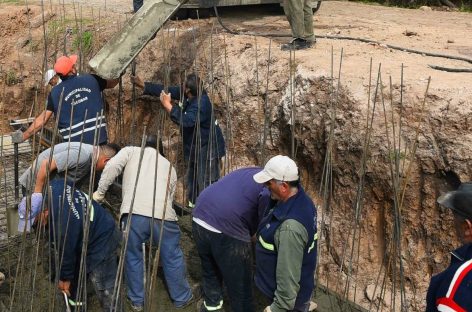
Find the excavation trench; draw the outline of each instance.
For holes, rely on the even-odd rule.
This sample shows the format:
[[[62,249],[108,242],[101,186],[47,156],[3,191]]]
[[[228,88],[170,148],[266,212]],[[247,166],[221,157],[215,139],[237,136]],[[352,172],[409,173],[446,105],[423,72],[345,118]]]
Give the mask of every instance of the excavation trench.
[[[224,172],[245,166],[262,165],[268,157],[280,153],[292,155],[299,165],[303,185],[317,205],[320,236],[317,276],[318,284],[338,293],[341,301],[353,301],[367,309],[400,311],[401,301],[411,311],[424,311],[426,290],[431,276],[447,266],[450,251],[459,245],[453,233],[451,214],[436,204],[436,198],[443,192],[472,179],[472,110],[469,77],[462,74],[451,75],[424,70],[432,59],[388,50],[381,46],[320,40],[315,50],[296,52],[294,59],[278,48],[283,39],[232,35],[225,33],[211,20],[169,22],[136,58],[137,72],[145,81],[163,82],[168,85],[180,84],[189,72],[198,72],[203,79],[228,146]],[[2,109],[7,117],[27,117],[42,110],[46,95],[41,91],[38,58],[44,51],[42,29],[33,29],[31,43],[19,48],[16,43],[27,36],[28,17],[41,14],[40,8],[33,6],[30,10],[14,7],[2,21],[1,35],[10,40],[0,51],[7,63],[2,76]],[[179,179],[176,202],[182,204],[185,198],[183,182],[185,171],[178,128],[168,120],[161,121],[160,99],[141,95],[139,90],[133,98],[128,75],[124,75],[122,93],[116,88],[105,92],[107,103],[107,120],[111,140],[124,145],[139,145],[145,126],[147,134],[161,132],[166,155],[176,167]],[[31,305],[46,312],[58,292],[46,278],[45,259],[35,260],[36,239],[29,236],[2,240],[0,269],[6,272],[7,280],[0,288],[0,300],[7,308],[15,288],[14,311],[30,310]],[[416,14],[410,10],[365,6],[346,2],[339,4],[328,2],[318,14],[317,31],[322,32],[338,25],[340,33],[347,29],[354,35],[363,36],[367,28],[373,37],[391,33],[390,39],[405,40],[401,34],[410,21],[421,21],[428,31],[439,33],[435,26],[445,30],[453,27],[441,24],[449,20],[436,12]],[[110,13],[97,19],[97,12],[83,12],[91,19],[85,28],[96,36],[88,52],[83,50],[84,64],[121,25],[126,17]],[[233,27],[287,30],[285,18],[256,13],[225,19]],[[71,38],[62,47],[62,38],[69,22],[58,19],[48,25],[48,65],[64,50],[78,52]],[[182,240],[189,275],[193,283],[200,280],[200,265],[190,234],[190,215],[180,216]],[[171,306],[161,276],[155,294],[156,310],[171,311]],[[317,291],[321,311],[351,310],[336,307],[337,299]],[[457,14],[452,20],[460,38],[468,38],[467,18]],[[436,48],[438,44],[425,41],[427,36],[419,36],[415,42],[407,41],[415,48]],[[114,189],[109,199],[116,214],[119,206],[119,189]],[[12,177],[8,162],[3,162],[2,183]],[[13,201],[2,196],[0,220]],[[428,76],[433,74],[433,83],[425,98]],[[382,28],[387,21],[390,28],[402,21],[401,30]],[[383,60],[379,84],[376,60]],[[97,301],[91,296],[90,311],[97,310]],[[456,50],[471,53],[465,43]],[[350,48],[345,50],[341,69],[341,47]],[[3,134],[11,131],[2,121]],[[6,233],[5,223],[0,223],[0,230]],[[404,80],[399,76],[404,62]],[[18,55],[11,56],[10,50],[18,50]],[[3,195],[12,193],[2,186]],[[371,57],[373,70],[369,71]],[[379,16],[387,20],[375,20]]]

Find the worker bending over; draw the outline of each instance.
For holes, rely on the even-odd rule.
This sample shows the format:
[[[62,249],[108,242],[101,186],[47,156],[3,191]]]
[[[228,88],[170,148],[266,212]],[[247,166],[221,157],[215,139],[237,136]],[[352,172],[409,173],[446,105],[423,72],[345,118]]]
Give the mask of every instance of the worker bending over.
[[[253,175],[263,170],[257,167],[235,170],[204,190],[198,198],[193,213],[193,237],[201,260],[202,272],[202,283],[204,300],[199,312],[222,311],[223,303],[223,282],[226,287],[232,312],[254,312],[252,289],[252,268],[253,260],[251,238],[256,232],[258,222],[269,200],[269,191],[261,184],[257,184],[253,179]]]
[[[101,305],[102,311],[122,311],[113,309],[112,298],[118,264],[117,250],[121,236],[115,225],[113,217],[102,207],[96,202],[90,201],[86,194],[75,188],[72,182],[62,179],[57,179],[50,182],[44,209],[37,207],[31,207],[31,214],[28,220],[20,221],[20,226],[26,227],[26,222],[33,223],[37,216],[39,225],[49,228],[50,260],[52,264],[52,275],[57,267],[59,275],[51,277],[57,281],[57,288],[68,296],[68,303],[72,308],[82,305],[82,311],[86,311],[86,277],[91,282]],[[26,211],[26,201],[24,198],[19,206],[19,210]],[[79,282],[81,264],[85,270],[84,279]],[[88,224],[88,237],[84,233],[84,224]],[[84,259],[82,254],[83,250],[86,253]]]
[[[182,308],[191,304],[198,296],[193,294],[186,277],[186,269],[183,254],[179,244],[180,240],[180,229],[177,223],[177,216],[172,206],[177,179],[176,172],[168,160],[158,153],[156,136],[152,135],[148,139],[142,156],[141,167],[139,171],[141,148],[132,146],[125,147],[112,159],[108,162],[101,176],[98,188],[93,196],[95,200],[102,201],[106,192],[115,179],[123,172],[122,189],[122,203],[120,211],[123,231],[126,227],[127,222],[131,222],[126,253],[125,273],[128,289],[127,293],[133,311],[142,311],[144,306],[145,293],[143,279],[143,258],[142,243],[151,240],[154,247],[160,245],[160,257],[171,299],[177,308]],[[164,227],[163,237],[160,237],[160,227]],[[139,173],[136,188],[135,185]],[[137,193],[133,195],[135,188]]]
[[[92,166],[95,166],[95,171],[99,172],[103,170],[107,162],[119,151],[119,147],[115,144],[108,144],[100,146],[94,146],[87,144],[82,144],[79,142],[72,142],[68,143],[61,143],[54,146],[54,150],[49,148],[40,153],[29,168],[20,176],[19,182],[22,187],[24,196],[31,194],[31,203],[37,208],[41,205],[43,194],[43,188],[46,183],[49,174],[49,181],[58,178],[65,178],[79,187],[86,176],[90,175]],[[28,219],[26,215],[20,214],[20,219],[24,218]],[[23,228],[19,227],[19,231],[24,232]],[[30,224],[27,228],[29,231]],[[53,153],[51,159],[51,152]]]

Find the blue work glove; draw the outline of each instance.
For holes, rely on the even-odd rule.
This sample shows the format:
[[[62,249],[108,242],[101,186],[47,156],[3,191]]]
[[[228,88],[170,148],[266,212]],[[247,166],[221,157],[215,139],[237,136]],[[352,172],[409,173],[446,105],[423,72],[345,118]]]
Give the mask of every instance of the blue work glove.
[[[27,216],[26,197],[23,197],[18,207],[19,220],[18,229],[19,232],[27,231],[29,232],[36,216],[41,212],[41,208],[43,197],[42,193],[33,193],[31,196],[31,209]]]

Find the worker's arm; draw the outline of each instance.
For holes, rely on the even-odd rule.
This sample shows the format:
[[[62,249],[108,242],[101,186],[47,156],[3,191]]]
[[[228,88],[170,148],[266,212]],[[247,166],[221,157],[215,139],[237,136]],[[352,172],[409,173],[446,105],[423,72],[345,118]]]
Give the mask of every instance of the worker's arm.
[[[184,111],[183,111],[181,107],[177,105],[173,105],[170,112],[170,117],[172,121],[184,127],[194,127],[198,120],[200,124],[204,123],[207,119],[211,118],[211,104],[209,100],[208,96],[204,95],[200,98],[200,102],[197,98],[193,98]]]
[[[274,240],[277,252],[276,282],[277,286],[274,295],[273,302],[270,307],[272,312],[280,312],[293,310],[299,290],[299,284],[301,276],[301,271],[304,252],[308,242],[308,233],[300,222],[290,219],[283,222],[276,231]]]
[[[133,152],[137,149],[134,147],[124,147],[112,158],[108,161],[104,169],[101,174],[101,177],[98,186],[97,190],[93,196],[95,200],[99,201],[104,198],[105,194],[110,186],[117,177],[122,173],[124,168],[133,155]]]
[[[44,160],[38,165],[40,166],[37,175],[34,190],[35,193],[42,193],[45,182],[46,184],[46,180],[49,171],[49,173],[56,170],[57,168],[57,164],[54,158],[52,159],[50,163],[49,162],[49,158]]]
[[[23,134],[23,141],[28,139],[44,126],[48,121],[54,112],[46,109],[35,118],[33,122],[30,126]]]
[[[105,89],[110,89],[115,87],[119,82],[119,78],[113,79],[104,79],[101,77],[95,74],[93,74],[91,75],[95,78],[99,85],[101,91],[103,91]]]

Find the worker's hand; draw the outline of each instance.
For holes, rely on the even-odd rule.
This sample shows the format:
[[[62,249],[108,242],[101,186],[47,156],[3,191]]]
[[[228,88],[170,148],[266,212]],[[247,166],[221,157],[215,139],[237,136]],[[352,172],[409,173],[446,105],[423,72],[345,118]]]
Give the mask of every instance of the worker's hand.
[[[27,222],[26,230],[29,231],[35,217],[41,210],[42,199],[43,199],[42,193],[33,193],[31,196],[31,207],[30,211],[27,211],[27,198],[23,196],[23,198],[18,206],[18,210],[19,218]],[[24,225],[19,224],[18,229],[19,232],[23,232],[25,229]]]
[[[21,130],[17,130],[17,131],[11,133],[12,143],[22,143],[24,141],[23,136],[23,132]]]
[[[65,281],[59,280],[58,285],[58,289],[64,292],[65,293],[70,297],[70,281]]]
[[[130,74],[130,79],[131,83],[133,83],[138,87],[142,89],[144,89],[144,82],[140,77],[136,75],[137,76],[134,76]]]
[[[263,311],[264,312],[272,312],[271,308],[269,307],[271,306],[267,306]]]
[[[169,105],[173,105],[171,103],[171,94],[169,93],[164,92],[166,91],[161,91],[160,98],[161,104],[165,107]]]
[[[97,201],[95,202],[101,203],[103,202],[105,198],[104,194],[102,194],[97,191],[96,190],[93,194],[93,200]]]

